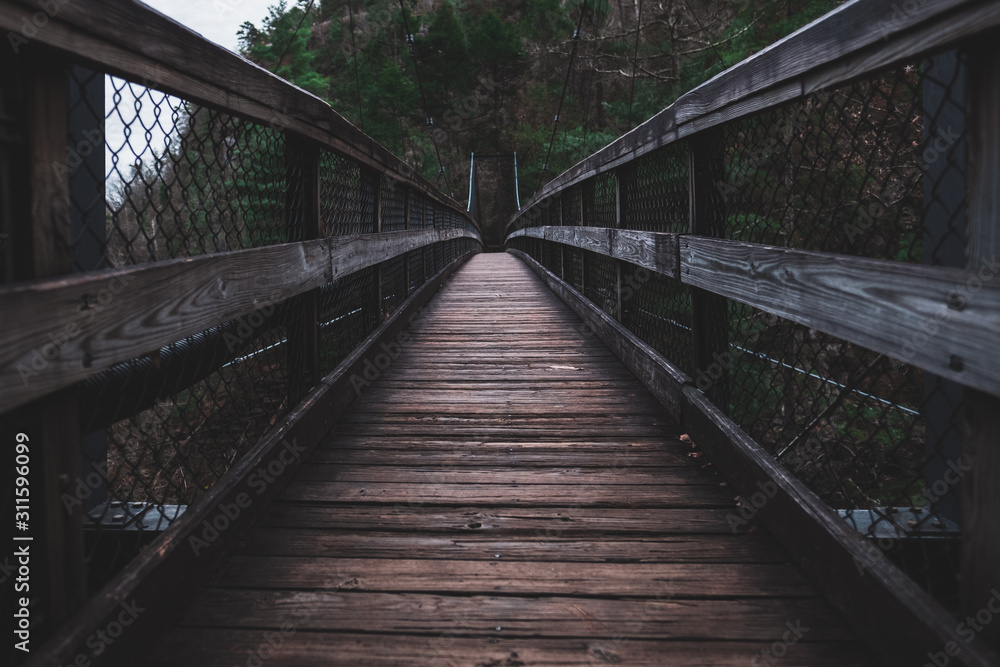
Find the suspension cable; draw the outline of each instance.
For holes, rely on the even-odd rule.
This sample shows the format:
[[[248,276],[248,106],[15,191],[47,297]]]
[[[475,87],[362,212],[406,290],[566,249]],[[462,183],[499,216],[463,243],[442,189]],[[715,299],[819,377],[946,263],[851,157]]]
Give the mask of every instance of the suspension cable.
[[[634,95],[637,66],[637,55],[641,29],[642,7],[642,0],[638,0],[637,22],[636,29],[636,34],[633,57],[633,69],[630,84],[630,89],[629,104],[627,118],[626,131],[632,130],[632,118]]]
[[[308,16],[312,8],[314,0],[310,0],[303,14],[302,18],[299,22],[296,28],[291,35],[281,55],[278,59],[272,71],[272,74],[276,72],[281,62],[287,54],[289,49],[294,41],[305,20]]]
[[[521,205],[519,197],[518,174],[517,155],[514,151],[514,176],[515,194],[517,209],[519,212],[521,209]]]
[[[470,165],[469,188],[468,203],[467,208],[467,212],[471,212],[472,205],[473,191],[473,177],[475,164],[474,151],[470,157]]]
[[[709,40],[709,45],[715,53],[724,69],[725,67],[725,61],[715,44],[708,35],[708,32],[697,15],[693,10],[687,0],[684,0],[684,3],[692,17],[693,17],[698,25]]]
[[[412,60],[414,69],[414,74],[417,81],[420,94],[423,106],[426,116],[426,125],[428,129],[428,135],[431,140],[439,166],[440,173],[444,178],[446,188],[450,190],[450,186],[448,176],[442,161],[440,153],[433,131],[433,118],[430,114],[430,108],[428,104],[419,72],[415,49],[414,35],[410,30],[410,28],[403,0],[399,0],[399,4],[404,24],[404,28],[406,32],[406,44]]]
[[[561,96],[557,111],[553,121],[553,126],[545,161],[542,166],[538,189],[540,190],[543,184],[544,175],[547,170],[555,138],[557,133],[563,106],[578,45],[584,16],[585,16],[586,4],[582,3],[580,6],[580,15],[576,30],[574,31],[572,47],[569,62]]]
[[[404,131],[399,109],[394,96],[393,101],[394,114],[399,135],[400,145],[403,159],[405,160],[406,152],[406,137]],[[397,58],[397,54],[391,28],[388,42],[389,50],[389,54],[397,80],[401,80],[401,75]],[[385,0],[385,5],[386,13],[391,23],[392,14],[390,6],[389,0]]]
[[[591,26],[592,32],[595,38],[591,56],[587,72],[586,85],[582,86],[582,90],[588,90],[592,87],[595,76],[595,70],[594,63],[597,58],[600,47],[600,40],[596,39],[599,33],[596,21],[596,12],[591,12]],[[586,96],[586,113],[583,124],[583,147],[581,159],[589,156],[589,132],[592,109],[590,96]]]
[[[349,18],[349,22],[351,34],[352,52],[352,59],[355,72],[357,99],[360,122],[360,129],[364,134],[364,122],[359,70],[357,60],[357,49],[355,39],[355,25],[353,15],[352,1],[348,0]]]

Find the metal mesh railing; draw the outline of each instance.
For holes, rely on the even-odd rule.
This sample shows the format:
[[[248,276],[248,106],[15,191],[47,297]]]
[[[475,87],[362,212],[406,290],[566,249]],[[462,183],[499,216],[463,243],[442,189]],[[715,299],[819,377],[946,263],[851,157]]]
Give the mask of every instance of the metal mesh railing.
[[[958,487],[952,475],[960,462],[962,388],[896,358],[889,357],[741,303],[704,293],[676,280],[622,263],[619,294],[614,281],[616,259],[533,237],[515,236],[507,244],[529,254],[631,330],[685,373],[745,431],[859,531],[946,605],[957,605]],[[735,121],[655,149],[614,169],[557,192],[520,217],[517,226],[559,224],[548,212],[562,210],[564,225],[607,226],[656,232],[690,233],[689,152],[705,172],[697,204],[702,221],[697,235],[889,261],[962,267],[964,263],[965,88],[963,56],[953,51],[893,68]]]
[[[274,303],[262,303],[255,311],[178,340],[89,377],[78,385],[82,471],[65,502],[68,510],[83,509],[87,578],[91,592],[104,583],[213,485],[266,434],[414,292],[451,261],[479,248],[478,241],[467,236],[431,244],[344,276],[324,286]],[[77,273],[337,236],[424,229],[476,229],[471,221],[411,185],[328,150],[286,137],[282,130],[184,100],[141,84],[81,67],[70,69],[68,171],[72,230],[62,249]],[[82,308],[99,310],[114,302],[116,292],[106,289]],[[318,193],[308,188],[318,168]]]

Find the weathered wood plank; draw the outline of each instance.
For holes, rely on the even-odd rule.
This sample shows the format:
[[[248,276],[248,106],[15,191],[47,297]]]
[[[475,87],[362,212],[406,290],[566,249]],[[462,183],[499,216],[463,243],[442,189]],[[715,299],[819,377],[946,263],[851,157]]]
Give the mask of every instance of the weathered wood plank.
[[[556,200],[558,192],[683,137],[844,82],[968,37],[1000,24],[1000,8],[995,3],[972,0],[947,0],[915,4],[904,9],[890,0],[855,0],[839,7],[805,27],[735,65],[681,97],[652,118],[547,183],[511,218],[507,231],[528,226],[538,218],[537,206],[548,200]]]
[[[82,275],[25,283],[0,289],[0,317],[19,326],[0,329],[0,404],[10,409],[160,347],[322,285],[337,278],[417,248],[450,239],[470,236],[470,232],[455,230],[418,230],[330,238],[166,261]]]
[[[551,226],[540,226],[517,230],[508,235],[508,239],[521,236],[541,239],[580,248],[634,264],[658,273],[674,278],[679,278],[678,234],[648,232],[608,228],[569,226],[565,227]]]
[[[489,468],[454,467],[432,468],[420,464],[407,466],[386,464],[374,466],[366,465],[361,466],[342,463],[324,464],[312,461],[297,476],[298,481],[357,482],[371,484],[396,483],[429,484],[480,484],[486,494],[490,486],[501,480],[513,484],[616,485],[651,485],[668,484],[682,486],[690,485],[717,484],[722,480],[687,468],[668,468],[660,467],[640,470],[614,465],[609,461],[602,467],[566,468],[557,465],[543,469],[523,468],[510,464]]]
[[[771,537],[758,533],[750,535],[697,535],[686,531],[680,535],[660,534],[629,538],[601,531],[592,526],[588,533],[577,537],[543,533],[506,537],[473,531],[461,536],[433,533],[426,529],[408,533],[344,532],[314,529],[265,528],[253,530],[239,547],[239,553],[248,556],[282,556],[372,559],[408,558],[427,559],[494,559],[498,553],[504,562],[613,563],[626,573],[630,563],[786,563],[788,556]]]
[[[123,664],[125,657],[148,651],[147,640],[162,630],[163,625],[212,570],[236,546],[240,532],[252,524],[316,444],[329,431],[334,421],[353,399],[351,376],[363,371],[364,357],[383,343],[394,341],[450,274],[467,259],[468,255],[456,258],[417,290],[302,401],[247,453],[237,460],[224,476],[181,515],[151,545],[132,560],[120,574],[95,595],[24,664],[28,667],[75,663],[81,654],[93,665]],[[121,612],[123,602],[147,609],[133,621],[120,640],[103,646],[101,654],[94,655],[95,645],[87,639],[98,629],[105,629]],[[228,517],[226,527],[211,537],[205,527],[220,516]],[[272,475],[270,483],[261,487],[258,471],[262,468],[282,471]],[[235,507],[239,508],[235,518],[229,517]]]
[[[1000,475],[1000,399],[996,390],[990,395],[966,388],[964,399],[962,464],[967,471],[961,482],[962,557],[961,564],[961,589],[962,611],[969,615],[978,614],[1000,589],[1000,574],[996,565],[1000,560],[1000,535],[995,518],[1000,510],[1000,486],[996,483]],[[974,271],[980,263],[1000,262],[1000,132],[996,121],[1000,110],[1000,51],[995,40],[977,46],[969,51],[968,142],[967,190],[968,195],[967,248],[967,267]],[[980,638],[1000,652],[1000,623],[991,623],[984,626]],[[1000,332],[996,332],[991,347],[996,358]]]
[[[963,384],[1000,396],[1000,357],[995,353],[1000,342],[1000,287],[998,257],[966,270],[869,259],[704,238],[684,237],[681,242],[682,281],[755,307],[910,363]]]
[[[410,465],[443,468],[493,466],[500,467],[515,464],[517,468],[565,466],[625,469],[655,467],[695,467],[704,464],[687,456],[688,450],[641,449],[613,443],[607,447],[598,447],[595,442],[580,446],[520,447],[520,443],[487,443],[496,447],[471,443],[475,450],[456,442],[442,444],[437,447],[400,443],[354,446],[345,446],[345,438],[338,438],[335,448],[319,447],[309,461],[319,464],[340,463],[347,465],[379,465],[388,462],[400,466]]]
[[[83,517],[80,508],[67,508],[60,498],[66,491],[66,480],[79,479],[81,463],[81,435],[75,427],[79,413],[79,393],[71,389],[50,396],[30,407],[25,433],[31,437],[32,464],[36,473],[32,480],[33,528],[44,540],[38,570],[44,573],[43,603],[48,622],[54,625],[62,622],[86,600],[86,568],[84,561]],[[27,167],[30,174],[30,190],[22,193],[3,193],[22,200],[31,216],[22,230],[30,256],[20,269],[27,276],[44,279],[71,273],[73,265],[69,178],[66,171],[52,168],[63,163],[68,142],[68,62],[51,54],[32,50],[21,56],[23,67],[14,80],[23,79],[26,129]],[[19,320],[7,320],[9,328],[16,328]],[[4,173],[3,188],[10,187]],[[18,431],[10,429],[11,439]],[[31,545],[14,543],[18,547]]]
[[[575,536],[654,534],[734,534],[726,518],[733,508],[644,508],[640,513],[632,509],[595,507],[578,503],[575,494],[563,491],[563,505],[525,507],[503,506],[487,498],[477,498],[464,505],[447,506],[405,501],[394,505],[376,504],[303,504],[275,503],[261,520],[261,525],[269,527],[309,528],[319,530],[354,530],[458,533],[464,536],[502,533],[546,539]],[[750,526],[737,526],[737,530],[743,531]]]
[[[507,251],[523,261],[585,322],[586,331],[594,334],[610,347],[622,362],[647,388],[675,420],[679,420],[681,403],[678,392],[681,385],[691,382],[689,378],[674,367],[668,364],[645,343],[605,313],[599,310],[588,300],[529,256],[516,250]]]
[[[47,13],[47,23],[32,36],[32,41],[60,50],[93,64],[96,69],[124,76],[144,85],[153,86],[189,100],[214,106],[282,131],[290,131],[402,181],[425,196],[465,218],[465,208],[442,192],[415,170],[344,119],[324,101],[222,47],[208,41],[181,24],[140,3],[109,0],[75,0],[71,3],[60,3],[56,11]],[[25,23],[30,26],[41,6],[27,0],[9,0],[0,5],[0,29],[19,35]]]
[[[753,564],[731,563],[723,567],[713,564],[649,563],[593,563],[537,561],[508,562],[491,554],[473,560],[390,558],[335,558],[293,555],[279,557],[234,555],[213,579],[212,586],[222,588],[245,588],[250,581],[259,589],[309,589],[325,579],[332,590],[367,591],[398,593],[434,593],[644,597],[657,588],[666,587],[672,596],[694,599],[756,597],[817,598],[819,592],[806,581],[795,567],[785,564]],[[626,560],[631,553],[622,550],[618,556]]]
[[[634,602],[627,600],[574,597],[452,596],[424,594],[359,593],[332,590],[290,591],[226,589],[205,589],[178,623],[183,626],[278,628],[285,622],[307,631],[362,631],[440,634],[463,626],[469,633],[496,636],[545,636],[612,637],[624,635],[637,638],[676,639],[755,640],[784,628],[787,621],[798,619],[811,630],[802,641],[851,640],[853,636],[826,601],[817,599],[781,598],[734,600],[673,599],[667,583],[652,589],[642,606],[646,613],[643,624],[636,623]],[[327,576],[313,583],[313,589],[337,586],[338,580]]]
[[[636,485],[616,484],[614,489],[580,486],[570,488],[560,484],[539,484],[523,485],[504,483],[486,485],[476,484],[455,484],[443,485],[406,483],[322,482],[300,481],[283,490],[279,499],[292,502],[329,503],[360,502],[406,504],[462,505],[481,501],[496,505],[563,506],[569,497],[577,505],[592,507],[674,507],[703,508],[731,506],[733,502],[732,494],[715,484],[691,485],[680,487],[667,484]]]
[[[772,645],[787,628],[776,628],[755,642],[705,642],[648,640],[626,635],[616,638],[510,638],[486,635],[476,636],[459,622],[451,632],[431,636],[409,635],[401,642],[397,634],[297,633],[286,635],[281,645],[269,653],[268,663],[301,667],[412,665],[472,665],[502,667],[529,665],[533,667],[579,667],[583,665],[620,664],[635,667],[662,667],[666,655],[672,667],[747,667],[753,659],[767,656]],[[231,667],[247,660],[247,647],[263,648],[259,630],[177,628],[168,633],[163,652],[154,664],[164,667],[185,664],[196,664],[208,667]],[[839,643],[799,642],[789,647],[780,664],[819,667],[872,667],[875,663],[868,660],[857,645]]]
[[[947,645],[957,647],[958,655],[948,664],[985,665],[995,664],[997,657],[978,640],[968,642],[958,634],[955,620],[910,578],[889,561],[877,546],[868,543],[801,482],[790,474],[694,387],[684,387],[686,401],[684,422],[695,442],[699,444],[737,491],[747,498],[759,493],[766,498],[755,515],[795,558],[836,607],[842,610],[854,629],[875,648],[887,664],[920,664]]]

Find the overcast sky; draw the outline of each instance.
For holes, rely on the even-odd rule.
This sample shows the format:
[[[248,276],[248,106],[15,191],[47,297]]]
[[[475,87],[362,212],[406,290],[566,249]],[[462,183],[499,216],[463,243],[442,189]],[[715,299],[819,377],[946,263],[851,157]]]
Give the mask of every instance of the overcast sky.
[[[147,5],[183,24],[207,39],[233,51],[237,51],[237,31],[242,23],[250,21],[259,27],[268,12],[268,7],[277,4],[279,0],[144,0]],[[294,0],[289,0],[289,5],[294,4]]]
[[[278,4],[278,0],[145,0],[146,4],[198,33],[205,38],[234,52],[238,51],[237,31],[244,22],[249,21],[260,27],[267,14],[269,6]],[[167,111],[163,108],[159,117],[154,119],[154,110],[147,97],[143,97],[143,103],[137,119],[129,88],[121,90],[122,100],[118,108],[125,121],[115,112],[106,120],[105,133],[107,144],[105,154],[107,180],[117,180],[113,172],[112,152],[120,153],[118,170],[128,178],[128,165],[139,159],[147,162],[151,157],[150,146],[161,154],[165,148],[166,134],[174,130]],[[114,89],[110,77],[105,77],[105,114],[114,109]],[[132,136],[128,140],[123,129],[126,121],[132,126]],[[134,86],[137,95],[143,88]],[[164,96],[156,94],[157,101]],[[149,132],[147,145],[145,131]]]

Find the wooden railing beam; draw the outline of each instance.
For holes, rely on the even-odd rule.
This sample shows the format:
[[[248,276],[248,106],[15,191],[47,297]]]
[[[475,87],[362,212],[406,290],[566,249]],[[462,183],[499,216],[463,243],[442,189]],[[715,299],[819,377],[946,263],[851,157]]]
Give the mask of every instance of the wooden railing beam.
[[[479,240],[478,233],[462,229],[427,229],[335,237],[166,261],[0,288],[0,318],[19,322],[19,326],[0,329],[0,403],[10,409],[84,379],[107,368],[271,304],[275,304],[359,270],[419,248],[432,247],[442,241],[465,237]],[[51,331],[62,331],[68,325],[74,333],[40,371],[32,371],[32,362],[40,355],[39,344]],[[114,297],[100,309],[81,311],[81,304],[89,303],[103,290]]]
[[[987,0],[940,0],[912,3],[912,9],[902,10],[897,0],[863,0],[846,3],[808,26],[775,43],[686,94],[652,118],[548,182],[510,219],[508,232],[532,218],[531,210],[546,197],[678,140],[735,119],[754,114],[877,71],[1000,25],[1000,4]]]

